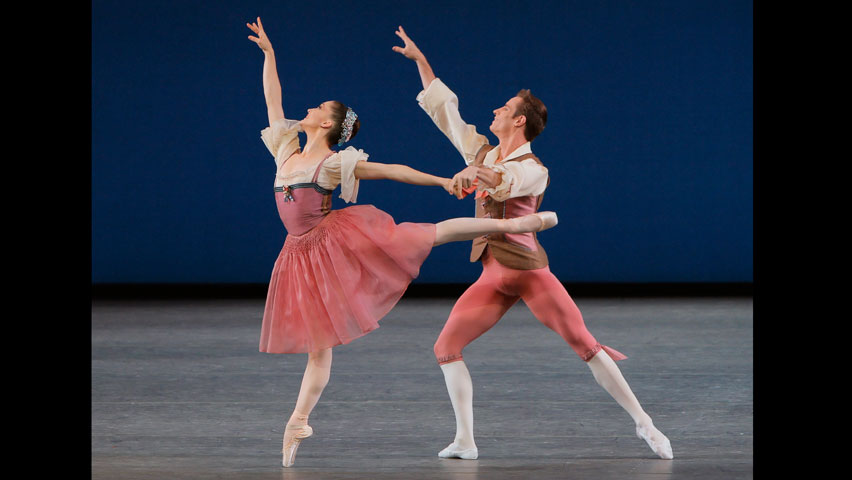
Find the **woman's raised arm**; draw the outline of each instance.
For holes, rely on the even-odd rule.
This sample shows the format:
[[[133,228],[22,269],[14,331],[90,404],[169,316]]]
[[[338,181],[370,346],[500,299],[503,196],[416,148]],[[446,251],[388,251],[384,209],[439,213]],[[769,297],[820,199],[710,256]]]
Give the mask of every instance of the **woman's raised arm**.
[[[263,52],[265,56],[263,70],[263,86],[267,107],[269,122],[270,126],[277,120],[285,118],[283,108],[281,87],[277,72],[274,51],[268,38],[263,28],[260,17],[257,17],[257,22],[252,24],[247,23],[247,25],[257,36],[248,35],[248,39],[256,43]]]

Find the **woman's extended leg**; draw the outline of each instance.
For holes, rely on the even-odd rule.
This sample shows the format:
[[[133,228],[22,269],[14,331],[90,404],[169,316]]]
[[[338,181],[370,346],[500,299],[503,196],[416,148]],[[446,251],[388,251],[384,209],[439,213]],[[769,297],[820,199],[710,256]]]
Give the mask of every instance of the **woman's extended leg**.
[[[557,225],[557,215],[553,212],[540,212],[510,219],[466,218],[456,218],[443,221],[436,224],[436,233],[435,246],[450,242],[471,240],[486,234],[499,232],[504,233],[520,233],[541,231]]]
[[[309,416],[319,399],[329,380],[332,360],[332,349],[330,348],[314,352],[310,352],[295,409],[286,425],[283,441],[282,456],[282,465],[286,467],[293,465],[298,447],[302,439],[309,437],[313,432],[311,427],[307,425]]]

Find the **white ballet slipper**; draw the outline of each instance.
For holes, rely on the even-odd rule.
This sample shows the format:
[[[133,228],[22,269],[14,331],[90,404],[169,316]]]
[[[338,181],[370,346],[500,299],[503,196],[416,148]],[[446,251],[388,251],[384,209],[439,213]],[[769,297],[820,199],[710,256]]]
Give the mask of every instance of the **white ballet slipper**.
[[[650,426],[637,426],[636,431],[637,436],[645,441],[654,452],[656,454],[662,458],[668,460],[673,459],[672,447],[668,438],[652,425]],[[658,439],[656,441],[650,436],[655,431],[662,440]]]
[[[458,448],[455,442],[444,449],[438,453],[438,457],[443,458],[457,458],[469,460],[474,460],[478,458],[478,450],[476,447],[469,449],[463,450]]]

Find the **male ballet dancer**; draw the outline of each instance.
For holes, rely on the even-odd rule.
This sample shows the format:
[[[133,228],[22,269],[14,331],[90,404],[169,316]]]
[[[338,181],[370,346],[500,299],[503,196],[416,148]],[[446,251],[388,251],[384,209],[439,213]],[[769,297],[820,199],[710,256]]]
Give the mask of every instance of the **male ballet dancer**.
[[[495,325],[511,306],[522,298],[537,319],[562,336],[578,356],[588,364],[596,381],[625,409],[635,422],[637,436],[645,440],[655,453],[666,460],[674,457],[667,437],[655,427],[649,415],[644,411],[614,362],[628,357],[613,349],[598,343],[585,326],[581,313],[559,280],[550,272],[546,255],[534,233],[521,234],[491,234],[474,240],[470,261],[482,261],[483,273],[457,301],[434,346],[435,355],[443,373],[456,418],[456,434],[453,442],[437,454],[443,458],[477,459],[478,453],[473,434],[472,381],[462,355],[463,348]],[[424,55],[400,27],[395,33],[404,41],[404,47],[394,46],[393,50],[416,62],[423,88],[416,98],[419,104],[460,153],[468,166],[453,177],[455,194],[459,198],[475,190],[476,217],[511,218],[537,211],[549,181],[548,171],[531,151],[531,142],[544,128],[547,118],[546,106],[527,90],[523,90],[493,111],[494,118],[489,130],[499,139],[496,147],[489,145],[486,136],[476,133],[476,127],[465,123],[459,114],[457,96],[433,72]]]

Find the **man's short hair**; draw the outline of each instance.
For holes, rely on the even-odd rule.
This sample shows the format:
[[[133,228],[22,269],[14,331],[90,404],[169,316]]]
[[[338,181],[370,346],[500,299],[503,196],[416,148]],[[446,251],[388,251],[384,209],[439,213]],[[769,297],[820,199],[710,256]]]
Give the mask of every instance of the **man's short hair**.
[[[547,121],[547,110],[542,101],[530,93],[530,89],[521,89],[516,96],[521,98],[523,101],[514,114],[513,118],[523,114],[526,118],[524,134],[527,141],[532,141],[535,137],[539,135],[544,128]]]

